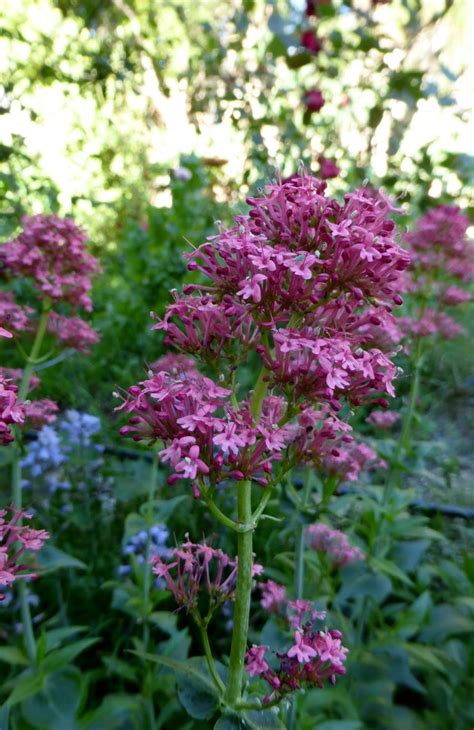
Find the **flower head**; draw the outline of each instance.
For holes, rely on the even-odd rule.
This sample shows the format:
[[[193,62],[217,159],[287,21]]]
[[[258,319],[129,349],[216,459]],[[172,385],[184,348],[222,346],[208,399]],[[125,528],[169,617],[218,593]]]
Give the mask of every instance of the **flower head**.
[[[14,440],[11,429],[11,425],[24,423],[25,418],[25,407],[17,402],[17,396],[18,388],[10,379],[6,378],[0,373],[0,444],[6,445]]]
[[[151,560],[154,574],[166,582],[166,587],[172,594],[177,604],[186,608],[189,613],[198,609],[198,597],[201,592],[207,593],[211,608],[222,605],[225,601],[234,600],[234,596],[237,578],[237,560],[232,560],[227,554],[204,543],[195,544],[188,539],[180,546],[170,550],[166,556],[155,554]],[[261,565],[253,567],[259,572]]]
[[[326,102],[321,91],[317,89],[312,89],[305,94],[304,100],[306,107],[309,112],[319,112]]]
[[[85,245],[86,235],[69,219],[62,219],[52,215],[46,216],[38,215],[23,218],[23,230],[18,237],[0,246],[0,264],[8,275],[31,278],[42,299],[45,297],[54,302],[67,301],[75,307],[83,307],[87,310],[92,310],[92,303],[89,296],[91,285],[91,276],[99,271],[98,261],[86,251]]]
[[[301,44],[305,49],[314,54],[318,54],[322,48],[322,43],[318,38],[313,30],[309,29],[303,32],[301,36]]]
[[[365,559],[364,553],[358,548],[350,545],[346,535],[338,530],[334,530],[323,523],[317,523],[310,526],[306,529],[306,533],[307,541],[310,547],[320,552],[326,553],[329,557],[334,567],[339,568],[343,567],[354,561]]]

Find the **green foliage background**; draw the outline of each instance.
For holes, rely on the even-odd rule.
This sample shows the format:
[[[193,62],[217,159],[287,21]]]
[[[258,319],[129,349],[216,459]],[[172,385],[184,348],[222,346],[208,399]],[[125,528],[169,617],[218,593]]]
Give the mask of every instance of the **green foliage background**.
[[[473,67],[469,65],[474,12],[471,0],[395,0],[387,4],[347,0],[320,5],[316,25],[324,50],[314,58],[299,45],[300,31],[308,26],[302,2],[249,0],[223,2],[176,0],[24,0],[3,5],[0,15],[0,238],[6,240],[19,230],[22,215],[53,212],[74,217],[87,231],[104,269],[95,286],[93,323],[102,339],[89,358],[70,353],[58,366],[42,373],[42,394],[68,407],[104,415],[104,442],[118,442],[112,390],[136,382],[163,350],[160,335],[149,332],[151,311],[162,313],[173,289],[190,279],[181,255],[245,209],[245,197],[277,175],[293,175],[301,162],[317,174],[319,155],[335,159],[343,172],[328,187],[339,196],[366,180],[402,200],[404,227],[423,211],[442,202],[456,202],[474,218]],[[301,730],[344,730],[418,728],[465,730],[472,727],[473,650],[465,639],[473,629],[471,528],[411,514],[410,501],[421,496],[473,504],[468,487],[473,462],[465,432],[473,420],[473,384],[469,339],[436,346],[427,361],[415,443],[403,478],[409,490],[385,504],[377,478],[354,499],[347,495],[337,499],[330,518],[370,553],[367,564],[330,577],[319,564],[310,566],[310,576],[351,646],[350,673],[337,687],[306,694],[297,701]],[[131,657],[130,650],[140,650],[143,616],[150,618],[156,652],[179,661],[199,652],[198,639],[161,589],[154,590],[152,605],[143,605],[143,572],[135,565],[133,581],[115,579],[122,540],[150,524],[165,520],[172,534],[207,535],[232,552],[201,504],[192,502],[186,490],[170,493],[159,471],[159,494],[150,511],[143,505],[151,475],[148,461],[124,462],[113,456],[105,464],[103,478],[113,480],[117,504],[113,521],[103,518],[98,501],[78,505],[66,520],[56,503],[48,511],[61,553],[45,554],[46,575],[37,584],[42,606],[48,606],[42,619],[39,669],[31,671],[18,641],[6,646],[13,619],[2,624],[1,667],[4,672],[0,724],[9,713],[13,728],[116,730],[147,727],[150,697],[157,696],[158,728],[203,728],[203,719],[188,719],[176,697],[174,673]],[[290,492],[283,502],[284,530],[264,529],[256,547],[272,578],[291,585],[295,512]],[[280,628],[254,602],[261,643],[277,641]],[[327,101],[320,114],[308,115],[301,98],[313,86],[321,89]],[[224,619],[215,628],[215,645],[225,654],[227,631]],[[395,445],[389,438],[376,447],[387,454]],[[402,400],[408,388],[409,361],[406,378],[399,381]],[[472,317],[465,315],[465,326],[472,331]]]

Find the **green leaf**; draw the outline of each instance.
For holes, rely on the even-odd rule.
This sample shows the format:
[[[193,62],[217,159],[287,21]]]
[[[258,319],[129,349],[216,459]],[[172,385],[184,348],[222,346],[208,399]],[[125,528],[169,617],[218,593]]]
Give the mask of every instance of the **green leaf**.
[[[100,658],[107,669],[110,673],[131,681],[136,681],[137,677],[137,673],[134,667],[130,664],[113,656],[103,656]]]
[[[41,550],[38,556],[38,561],[42,573],[48,573],[63,568],[74,568],[82,570],[86,570],[87,568],[86,564],[63,551],[55,547],[46,544]]]
[[[382,558],[378,558],[372,557],[370,560],[370,565],[377,570],[388,575],[393,578],[397,579],[407,585],[412,585],[412,580],[392,561]]]
[[[364,572],[360,573],[360,569],[354,565],[342,570],[340,575],[343,575],[343,583],[336,600],[337,605],[341,605],[350,598],[366,598],[371,599],[380,605],[390,593],[392,589],[391,581],[386,576],[369,573],[363,568]],[[354,570],[350,570],[353,566]]]
[[[218,708],[218,694],[215,686],[209,674],[205,657],[193,657],[184,662],[176,661],[170,657],[133,651],[138,656],[151,662],[155,662],[173,670],[176,676],[178,697],[181,703],[190,716],[199,720],[210,719]],[[216,667],[221,677],[225,679],[226,669],[217,662]]]
[[[364,730],[364,726],[360,721],[356,720],[331,720],[318,724],[318,730]]]
[[[218,697],[216,689],[212,682],[209,684],[203,681],[203,677],[207,672],[207,668],[205,659],[200,657],[193,657],[187,661],[198,669],[199,679],[196,679],[196,675],[183,674],[178,671],[176,673],[178,697],[182,705],[191,717],[200,720],[210,719],[216,711],[218,706]]]
[[[442,658],[444,653],[437,651],[434,648],[410,642],[401,645],[406,651],[415,664],[422,667],[433,669],[444,674],[447,672],[446,661],[441,659],[437,654],[441,655]]]
[[[83,639],[56,650],[47,655],[43,662],[42,667],[45,671],[49,672],[54,671],[60,668],[68,665],[73,662],[76,657],[88,648],[98,642],[99,638],[89,638],[87,639]]]
[[[142,730],[147,726],[147,722],[145,718],[144,705],[142,698],[127,694],[111,694],[106,697],[98,708],[82,719],[79,726],[81,730]]]
[[[457,609],[453,606],[447,604],[443,604],[434,607],[431,613],[430,623],[424,628],[419,637],[422,642],[438,644],[450,636],[466,633],[471,634],[474,630],[474,622],[467,618]]]
[[[300,53],[288,54],[286,57],[286,62],[289,68],[293,70],[300,68],[305,65],[311,62],[312,59],[309,53],[305,52],[298,52]]]
[[[21,676],[15,680],[15,688],[7,700],[6,705],[10,708],[23,701],[36,693],[42,688],[44,681],[44,674],[36,672],[32,675],[28,669],[29,673]]]
[[[185,662],[177,661],[170,657],[131,650],[133,651],[129,652],[149,661],[156,663],[171,669],[176,673],[196,681],[200,681],[206,688],[206,690],[216,692],[214,685],[206,669],[204,676],[202,671],[196,664],[195,660],[203,658],[195,657]]]
[[[87,626],[73,626],[69,627],[62,627],[50,630],[45,633],[46,641],[46,650],[49,652],[61,645],[64,641],[77,634],[87,630]]]
[[[10,710],[8,709],[10,708],[5,705],[3,705],[0,709],[0,728],[7,730],[9,727],[9,716]]]
[[[81,703],[83,688],[81,673],[72,667],[65,671],[53,673],[47,676],[44,685],[40,691],[33,696],[26,699],[22,705],[22,713],[24,717],[31,726],[42,730],[46,729],[51,730],[75,730],[76,725],[75,720],[76,714]]]
[[[240,730],[245,727],[242,720],[237,716],[225,716],[220,718],[214,726],[214,730]]]
[[[394,562],[398,565],[400,569],[409,572],[415,570],[428,547],[430,542],[427,540],[400,541],[395,547],[393,553]]]
[[[273,709],[258,711],[245,711],[243,715],[246,725],[253,730],[284,730],[285,726],[278,717],[278,708],[271,708]]]
[[[28,666],[29,664],[28,658],[26,656],[21,650],[16,647],[11,646],[6,646],[4,647],[0,647],[0,661],[13,665]]]
[[[150,614],[149,621],[155,624],[162,632],[172,635],[177,631],[177,614],[169,611],[157,611]]]

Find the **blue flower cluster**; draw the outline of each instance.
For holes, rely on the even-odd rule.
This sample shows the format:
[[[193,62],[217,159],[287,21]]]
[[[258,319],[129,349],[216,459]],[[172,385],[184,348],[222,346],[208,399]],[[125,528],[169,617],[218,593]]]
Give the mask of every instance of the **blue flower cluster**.
[[[90,459],[91,453],[83,454],[87,450],[102,453],[103,447],[93,442],[93,437],[102,430],[99,418],[85,413],[81,413],[75,410],[68,410],[55,426],[45,425],[38,433],[37,438],[28,445],[27,454],[22,461],[22,467],[25,473],[25,478],[22,483],[23,488],[33,487],[44,487],[49,494],[53,494],[59,490],[70,490],[73,485],[82,486],[73,478],[78,466],[89,472],[100,467],[102,459]]]
[[[138,565],[144,565],[148,551],[149,560],[154,556],[167,557],[170,553],[170,549],[166,544],[169,537],[169,531],[164,524],[157,524],[148,530],[142,530],[129,538],[124,542],[122,550],[122,556],[129,559],[133,556],[134,559]],[[129,564],[121,564],[118,569],[119,576],[123,576],[131,573],[132,569]]]
[[[81,413],[75,410],[68,410],[59,423],[59,427],[67,436],[69,444],[83,448],[89,448],[92,443],[92,437],[101,431],[101,423],[99,418],[86,413]],[[94,445],[97,449],[97,445]]]

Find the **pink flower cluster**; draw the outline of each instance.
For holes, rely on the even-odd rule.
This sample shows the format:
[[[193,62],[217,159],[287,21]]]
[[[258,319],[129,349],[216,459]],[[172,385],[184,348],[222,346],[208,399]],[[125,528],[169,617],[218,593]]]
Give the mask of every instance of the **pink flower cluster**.
[[[51,304],[65,303],[74,309],[84,307],[88,312],[93,308],[89,293],[91,286],[91,277],[99,271],[99,261],[87,252],[85,245],[86,235],[69,219],[40,215],[23,219],[24,229],[17,238],[0,246],[0,275],[7,279],[14,277],[31,280],[41,299],[46,300]],[[87,353],[91,345],[98,341],[99,335],[83,320],[77,316],[68,317],[51,310],[48,319],[48,331],[62,343],[81,352]],[[33,331],[35,327],[35,311],[30,307],[23,307],[16,303],[12,292],[0,292],[0,336],[10,337],[22,331]]]
[[[52,215],[46,216],[38,215],[23,218],[23,230],[17,238],[0,246],[0,264],[8,275],[32,278],[35,287],[40,293],[41,298],[45,297],[54,302],[67,301],[75,307],[83,307],[89,311],[93,308],[89,295],[91,286],[90,277],[99,270],[98,261],[86,251],[85,242],[87,236],[69,219],[62,219]]]
[[[233,600],[235,591],[237,576],[237,559],[233,560],[225,553],[219,549],[215,549],[205,544],[194,544],[188,539],[182,545],[170,551],[170,556],[168,562],[159,556],[152,557],[153,573],[166,582],[167,589],[171,592],[177,604],[186,608],[189,613],[197,610],[199,592],[207,592],[209,599],[209,606],[211,610],[228,600]],[[261,573],[263,569],[259,564],[253,564],[253,576]]]
[[[161,459],[173,466],[172,483],[181,478],[213,484],[229,479],[252,479],[264,485],[269,482],[273,464],[281,460],[284,449],[294,449],[294,455],[311,455],[311,460],[323,460],[325,442],[340,437],[327,455],[333,468],[343,442],[352,441],[335,415],[346,401],[355,406],[371,400],[385,406],[384,394],[394,395],[393,382],[397,372],[390,357],[394,349],[393,339],[382,336],[393,322],[392,308],[400,303],[400,280],[411,258],[394,240],[394,225],[388,216],[395,210],[386,197],[365,189],[346,195],[343,204],[325,195],[326,184],[306,174],[269,186],[261,198],[249,198],[250,214],[237,217],[234,227],[220,232],[187,256],[189,269],[203,273],[209,283],[185,286],[184,295],[174,294],[174,300],[153,328],[165,333],[165,343],[181,351],[181,360],[160,361],[152,366],[153,376],[129,389],[121,408],[132,417],[120,433],[134,438],[164,441]],[[252,417],[249,394],[238,402],[231,389],[217,385],[199,373],[187,355],[194,355],[222,373],[222,383],[231,384],[236,367],[248,360],[250,351],[260,357],[268,392],[258,418]],[[353,448],[352,465],[372,458],[365,447]],[[354,478],[355,468],[349,468],[343,458],[345,478]]]
[[[48,319],[48,331],[53,334],[56,338],[66,346],[77,350],[82,353],[86,354],[90,351],[90,347],[98,342],[100,338],[97,332],[86,322],[78,316],[68,317],[52,312],[51,312]]]
[[[28,330],[31,326],[30,317],[33,311],[30,307],[22,307],[15,303],[12,291],[8,292],[0,291],[0,336],[8,338],[13,338],[12,331],[16,333],[22,331]]]
[[[415,228],[405,235],[405,242],[412,254],[412,266],[406,275],[405,289],[412,295],[415,304],[411,316],[400,317],[399,324],[401,332],[408,338],[422,338],[437,335],[446,339],[452,339],[462,333],[462,328],[450,315],[443,311],[443,307],[457,306],[471,300],[470,293],[459,286],[470,282],[474,276],[474,245],[466,236],[469,220],[456,206],[441,205],[429,211],[417,221]]]
[[[364,559],[365,555],[359,548],[351,546],[345,534],[338,530],[334,530],[324,523],[317,523],[310,526],[306,529],[306,533],[307,541],[310,547],[316,550],[327,554],[331,560],[332,564],[335,568],[340,568],[355,561]]]
[[[24,422],[25,418],[25,412],[24,407],[17,402],[17,386],[11,382],[12,381],[0,373],[0,444],[5,445],[13,441],[14,439],[11,429],[12,424],[20,424]]]
[[[391,428],[400,418],[400,413],[392,411],[375,410],[366,418],[367,422],[380,429],[385,430]]]
[[[25,420],[26,424],[34,428],[40,428],[46,424],[50,424],[56,420],[59,409],[58,405],[53,401],[49,399],[41,399],[34,401],[26,401],[23,403],[25,414]]]
[[[0,375],[7,379],[9,379],[16,383],[20,382],[24,371],[20,368],[12,368],[0,367]],[[40,385],[40,378],[34,373],[33,373],[30,380],[29,386],[29,390],[32,390],[36,388]]]
[[[368,445],[357,441],[349,434],[351,426],[340,419],[327,406],[317,410],[311,407],[303,409],[298,420],[298,429],[295,441],[301,461],[311,464],[324,473],[337,476],[340,481],[356,481],[363,470],[368,468],[385,467],[386,465]]]
[[[38,551],[49,537],[48,533],[43,530],[36,530],[21,524],[22,520],[30,519],[31,515],[13,508],[0,510],[0,587],[9,587],[17,577],[34,577],[34,573],[29,572],[25,573],[23,571],[29,569],[21,562],[24,551]],[[0,595],[0,600],[4,596]]]
[[[265,486],[272,469],[272,463],[281,459],[281,452],[291,437],[292,429],[288,426],[277,427],[277,423],[283,415],[281,399],[270,396],[264,400],[262,413],[258,424],[254,424],[247,401],[241,401],[237,408],[228,403],[229,390],[215,385],[213,381],[203,376],[196,370],[189,370],[173,375],[163,371],[156,373],[149,379],[129,388],[126,399],[119,408],[134,414],[120,431],[122,435],[132,435],[135,440],[160,440],[168,444],[160,453],[161,460],[171,465],[173,472],[168,481],[171,485],[181,478],[195,481],[207,477],[212,485],[230,479],[239,480],[251,478]],[[194,484],[195,495],[199,496],[199,486]]]
[[[407,316],[399,318],[398,322],[400,330],[407,338],[421,338],[438,335],[444,339],[454,339],[463,333],[463,327],[457,323],[455,319],[446,313],[434,308],[430,308],[425,310],[419,317],[413,317]]]
[[[407,233],[404,239],[413,256],[413,268],[418,271],[445,272],[462,281],[467,282],[471,280],[474,274],[474,263],[472,242],[466,238],[466,232],[469,225],[469,218],[461,213],[460,209],[456,206],[442,205],[430,210],[418,220],[414,230]]]
[[[286,653],[275,653],[276,658],[280,661],[276,667],[272,668],[265,658],[269,647],[254,645],[248,650],[246,657],[246,670],[251,677],[257,676],[263,678],[269,685],[272,691],[264,699],[265,704],[278,700],[292,692],[305,688],[315,687],[322,688],[326,679],[335,684],[337,675],[343,675],[346,671],[344,664],[348,651],[342,644],[342,634],[335,630],[314,630],[313,625],[314,618],[320,618],[313,613],[307,621],[296,629],[294,635],[294,643]]]
[[[334,161],[326,158],[320,155],[319,160],[319,175],[323,180],[337,177],[340,173],[340,168],[336,165]]]
[[[22,415],[21,423],[34,428],[39,428],[46,424],[49,424],[55,421],[59,410],[58,405],[49,399],[30,400],[28,397],[19,407],[18,403],[16,408],[20,408]],[[0,377],[4,382],[9,381],[18,382],[21,380],[23,373],[22,369],[16,368],[0,368]],[[33,390],[40,385],[40,380],[37,375],[33,374],[29,384],[29,392]],[[18,386],[14,385],[9,387],[15,388],[16,395]]]
[[[386,468],[386,462],[378,457],[375,451],[366,444],[358,442],[354,440],[349,444],[336,445],[323,454],[323,466],[326,473],[334,475],[341,481],[356,481],[359,477],[362,471],[372,468]]]
[[[271,580],[259,583],[259,587],[262,593],[261,601],[260,602],[262,607],[269,613],[280,613],[281,607],[286,605],[287,600],[287,596],[285,587]]]

